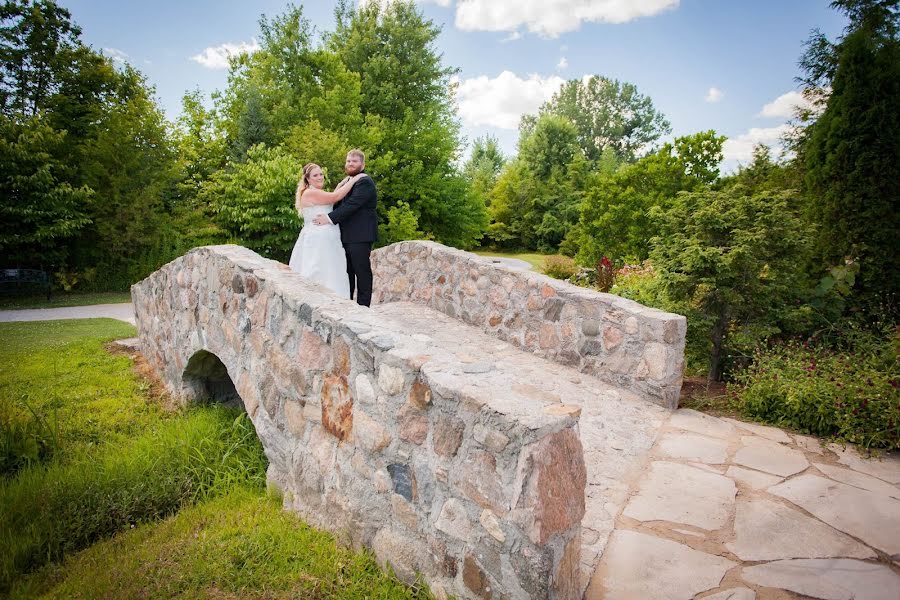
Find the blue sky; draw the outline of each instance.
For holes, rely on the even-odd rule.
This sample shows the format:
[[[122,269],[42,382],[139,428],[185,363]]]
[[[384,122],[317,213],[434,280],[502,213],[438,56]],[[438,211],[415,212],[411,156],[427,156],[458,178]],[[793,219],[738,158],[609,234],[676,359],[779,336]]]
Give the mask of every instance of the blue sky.
[[[533,112],[564,80],[597,74],[634,83],[670,121],[675,136],[713,128],[727,137],[725,170],[747,160],[754,141],[776,144],[796,97],[797,62],[812,28],[818,28],[832,39],[840,35],[846,20],[823,0],[431,0],[418,2],[426,16],[443,27],[437,44],[446,65],[459,68],[459,114],[467,139],[488,133],[498,136],[505,151],[513,154],[517,137],[516,124],[522,112]],[[219,58],[236,48],[254,48],[260,14],[275,16],[289,5],[283,1],[158,0],[153,3],[100,0],[60,0],[83,30],[83,39],[94,47],[126,60],[148,76],[169,118],[177,117],[183,93],[198,86],[206,94],[226,86],[227,72]],[[332,29],[334,0],[296,2],[320,32]]]

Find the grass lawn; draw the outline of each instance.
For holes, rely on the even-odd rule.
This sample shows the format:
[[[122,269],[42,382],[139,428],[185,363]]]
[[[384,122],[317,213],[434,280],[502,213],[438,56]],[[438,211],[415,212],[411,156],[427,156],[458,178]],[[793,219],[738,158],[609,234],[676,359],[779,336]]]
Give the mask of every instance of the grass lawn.
[[[0,474],[8,474],[24,466],[42,462],[56,456],[62,459],[96,446],[123,441],[143,431],[153,422],[163,418],[159,403],[148,396],[148,384],[131,373],[131,360],[125,355],[112,355],[103,349],[103,344],[109,340],[136,335],[135,326],[112,319],[0,323],[0,428]]]
[[[535,253],[519,253],[498,251],[482,250],[477,250],[473,252],[480,256],[494,256],[508,258],[513,258],[523,260],[531,264],[534,270],[539,273],[543,272],[544,259],[546,258],[546,255]]]
[[[370,553],[354,552],[338,545],[330,535],[311,528],[294,515],[281,509],[281,500],[238,486],[227,495],[184,510],[165,521],[141,526],[78,553],[60,565],[54,565],[38,571],[14,588],[11,598],[359,598],[430,598],[426,590],[407,587],[380,569]]]
[[[0,310],[39,308],[48,308],[91,305],[98,304],[126,303],[131,301],[130,292],[109,292],[69,294],[58,292],[54,294],[49,302],[45,294],[16,296],[8,295],[0,296]]]
[[[196,407],[175,412],[164,409],[164,398],[153,397],[150,384],[134,374],[129,356],[109,353],[103,346],[108,340],[135,335],[133,326],[110,319],[0,323],[0,456],[4,468],[0,472],[0,598],[8,593],[17,598],[50,597],[159,598],[431,598],[425,586],[408,587],[378,567],[370,552],[354,552],[338,545],[331,535],[311,529],[264,492],[265,457],[247,416],[216,407]]]

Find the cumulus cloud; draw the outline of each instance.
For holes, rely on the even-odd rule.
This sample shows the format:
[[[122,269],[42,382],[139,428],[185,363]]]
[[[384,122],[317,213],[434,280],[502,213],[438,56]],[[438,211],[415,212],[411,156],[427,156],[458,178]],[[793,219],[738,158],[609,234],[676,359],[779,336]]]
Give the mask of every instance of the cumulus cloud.
[[[705,97],[705,101],[709,103],[715,103],[721,101],[724,96],[724,92],[717,87],[713,86],[714,87],[710,87]]]
[[[460,117],[468,128],[485,125],[505,129],[517,129],[522,114],[533,113],[561,87],[565,80],[557,76],[542,77],[534,73],[524,79],[509,71],[504,71],[494,79],[482,76],[459,81],[456,93]]]
[[[114,63],[121,64],[128,63],[129,55],[123,51],[112,47],[103,48],[103,53],[109,57]]]
[[[758,144],[764,144],[771,147],[779,143],[782,138],[791,128],[787,123],[775,127],[765,128],[752,128],[745,133],[725,141],[723,148],[723,157],[725,161],[749,162],[752,158],[753,148]]]
[[[758,116],[769,117],[789,118],[793,116],[797,108],[809,108],[810,104],[799,91],[790,91],[780,96],[771,102],[765,105]]]
[[[546,37],[553,38],[570,31],[577,30],[583,22],[593,22],[619,24],[643,17],[648,17],[678,6],[680,0],[463,0],[459,0],[456,5],[455,23],[458,28],[468,31],[515,31],[522,25],[530,32]]]
[[[519,31],[515,30],[517,31],[513,31],[507,36],[500,41],[505,42],[515,41],[521,39],[522,35]]]
[[[563,70],[567,68],[569,64],[567,58],[565,57],[561,57],[561,58],[556,66],[557,70]]]
[[[242,42],[237,44],[225,43],[218,46],[207,47],[203,52],[190,57],[190,60],[194,61],[207,68],[214,69],[227,69],[229,66],[229,58],[241,54],[251,54],[259,50],[260,46],[256,40],[252,39],[250,43]]]

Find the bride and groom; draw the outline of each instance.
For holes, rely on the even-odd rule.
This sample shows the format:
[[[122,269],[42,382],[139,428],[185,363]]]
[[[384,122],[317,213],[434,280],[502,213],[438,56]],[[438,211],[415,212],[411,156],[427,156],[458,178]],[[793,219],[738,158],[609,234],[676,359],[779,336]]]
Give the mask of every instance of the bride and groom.
[[[352,298],[355,289],[357,304],[370,306],[372,291],[372,275],[370,256],[373,242],[377,239],[377,193],[373,180],[363,172],[365,158],[362,150],[354,149],[347,154],[345,165],[346,176],[331,193],[323,190],[324,176],[321,168],[312,162],[305,165],[296,193],[295,206],[303,219],[304,225],[296,242],[289,263],[291,269],[303,276],[323,285],[344,298]]]

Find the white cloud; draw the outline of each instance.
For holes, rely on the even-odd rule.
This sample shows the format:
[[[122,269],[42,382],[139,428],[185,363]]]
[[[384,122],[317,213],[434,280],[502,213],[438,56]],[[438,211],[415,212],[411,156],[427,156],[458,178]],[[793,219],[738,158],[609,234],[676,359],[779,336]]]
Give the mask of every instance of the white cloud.
[[[752,128],[745,133],[725,141],[723,149],[723,157],[725,161],[730,162],[736,161],[745,162],[752,160],[752,150],[759,143],[772,147],[778,144],[782,138],[790,130],[790,125],[783,124],[775,127],[765,128]]]
[[[569,31],[577,30],[583,22],[623,23],[642,17],[653,16],[665,10],[675,8],[681,0],[464,0],[458,0],[455,23],[458,28],[468,31],[514,31],[523,25],[531,32],[544,37],[552,38]]]
[[[260,46],[256,40],[252,39],[250,43],[242,42],[237,44],[225,43],[218,46],[207,47],[204,51],[199,54],[190,57],[190,60],[194,61],[207,68],[214,69],[227,69],[229,66],[229,58],[241,54],[250,54],[259,50]]]
[[[107,55],[114,63],[121,64],[128,63],[129,55],[123,51],[112,47],[103,48],[103,53]]]
[[[721,101],[724,96],[724,92],[716,87],[714,86],[709,88],[707,95],[705,97],[705,101],[709,103],[715,103]]]
[[[566,57],[562,57],[556,66],[557,70],[562,70],[566,69],[569,65],[568,61]]]
[[[529,113],[533,113],[561,87],[565,80],[557,76],[542,77],[534,73],[524,79],[509,71],[504,71],[494,79],[482,76],[460,81],[456,92],[460,118],[467,127],[485,125],[505,129],[517,129],[521,115]]]
[[[501,40],[501,42],[506,42],[515,41],[521,39],[522,35],[519,31],[512,31],[509,35]]]
[[[780,96],[773,101],[765,105],[758,116],[788,118],[793,117],[795,112],[798,107],[806,109],[810,107],[810,103],[803,96],[800,92],[794,91],[790,91]]]

